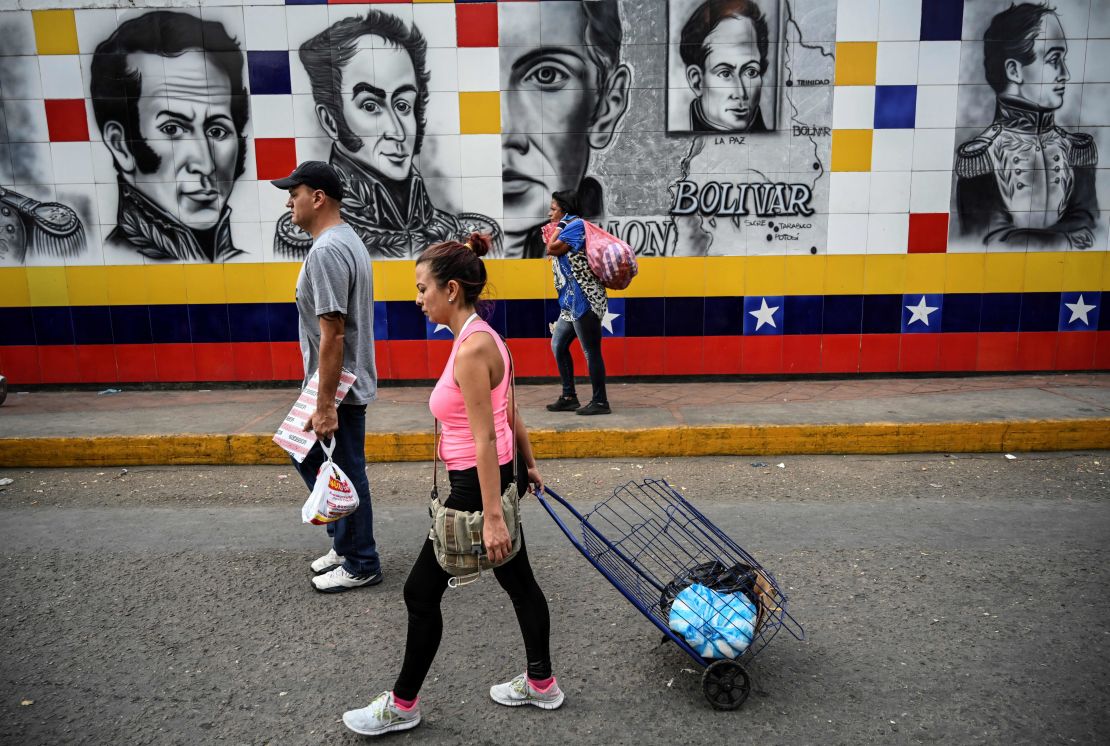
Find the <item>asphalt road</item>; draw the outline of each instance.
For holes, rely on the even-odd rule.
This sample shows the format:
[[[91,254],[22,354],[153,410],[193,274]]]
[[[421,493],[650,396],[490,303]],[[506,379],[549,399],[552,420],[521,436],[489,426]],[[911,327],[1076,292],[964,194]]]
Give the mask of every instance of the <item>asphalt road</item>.
[[[739,459],[568,461],[541,464],[548,483],[581,506],[588,506],[624,480],[664,476],[777,575],[809,637],[802,643],[782,633],[751,664],[755,690],[741,711],[714,712],[702,696],[699,666],[670,644],[581,557],[533,500],[524,507],[530,555],[552,610],[553,660],[568,703],[559,711],[500,707],[487,698],[488,686],[523,670],[523,650],[510,606],[492,577],[446,595],[444,643],[422,694],[424,724],[386,742],[671,744],[814,743],[1110,743],[1109,453],[1086,454],[882,457],[830,457]],[[382,464],[369,468],[386,581],[379,587],[329,597],[311,591],[307,563],[327,549],[323,529],[298,524],[303,488],[290,468],[153,468],[86,470],[0,470],[15,482],[0,489],[0,742],[14,744],[98,743],[348,744],[363,740],[346,732],[338,716],[392,685],[404,642],[403,580],[426,531],[427,464]]]

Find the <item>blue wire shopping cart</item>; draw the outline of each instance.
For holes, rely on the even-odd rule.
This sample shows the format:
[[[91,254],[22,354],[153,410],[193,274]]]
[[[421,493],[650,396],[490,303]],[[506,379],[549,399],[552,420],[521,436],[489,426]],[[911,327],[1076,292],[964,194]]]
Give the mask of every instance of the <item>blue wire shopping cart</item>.
[[[750,692],[752,682],[744,664],[760,652],[783,626],[798,640],[805,640],[804,628],[786,612],[787,598],[771,574],[664,480],[647,479],[642,482],[628,482],[584,515],[549,487],[536,496],[566,536],[591,564],[668,638],[703,667],[703,692],[714,709],[730,710],[740,707]],[[736,658],[711,659],[702,656],[668,625],[671,606],[680,592],[696,582],[724,593],[743,592],[759,611],[749,646]]]

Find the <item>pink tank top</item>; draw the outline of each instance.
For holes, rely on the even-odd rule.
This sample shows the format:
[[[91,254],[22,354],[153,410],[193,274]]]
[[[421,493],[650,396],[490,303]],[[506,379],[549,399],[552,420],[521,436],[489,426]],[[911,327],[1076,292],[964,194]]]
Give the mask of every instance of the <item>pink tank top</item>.
[[[440,422],[439,456],[450,470],[462,470],[476,466],[476,446],[467,415],[463,395],[454,378],[455,355],[461,344],[473,334],[483,332],[492,336],[504,360],[505,373],[501,381],[491,392],[491,396],[496,437],[498,464],[504,464],[513,457],[513,439],[507,416],[508,396],[510,381],[510,366],[508,353],[499,335],[483,319],[475,318],[468,323],[454,342],[450,355],[430,397],[429,406],[432,413]]]

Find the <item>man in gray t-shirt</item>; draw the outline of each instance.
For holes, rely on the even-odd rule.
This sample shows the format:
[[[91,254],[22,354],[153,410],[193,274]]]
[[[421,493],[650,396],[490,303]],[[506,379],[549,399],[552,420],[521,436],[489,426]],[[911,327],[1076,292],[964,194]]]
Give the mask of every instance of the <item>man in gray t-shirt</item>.
[[[313,587],[320,592],[335,593],[380,583],[383,578],[373,533],[372,509],[365,462],[365,405],[376,397],[377,380],[374,356],[372,271],[365,245],[339,215],[339,204],[343,197],[343,185],[333,166],[316,160],[300,163],[290,176],[271,183],[288,191],[292,222],[312,236],[314,241],[301,269],[296,289],[300,341],[306,382],[319,370],[318,405],[305,428],[314,431],[319,439],[302,463],[295,465],[310,491],[326,458],[320,443],[330,441],[334,444],[333,461],[347,474],[361,502],[355,513],[326,526],[334,544],[329,552],[310,564],[314,572]],[[342,368],[354,373],[357,379],[338,408],[334,403]]]

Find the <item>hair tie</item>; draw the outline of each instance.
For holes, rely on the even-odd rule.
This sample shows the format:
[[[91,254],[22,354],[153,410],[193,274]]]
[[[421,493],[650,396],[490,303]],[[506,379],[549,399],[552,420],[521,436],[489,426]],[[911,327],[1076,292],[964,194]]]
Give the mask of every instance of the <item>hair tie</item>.
[[[473,247],[470,241],[469,240],[463,244],[466,249],[473,251]]]

